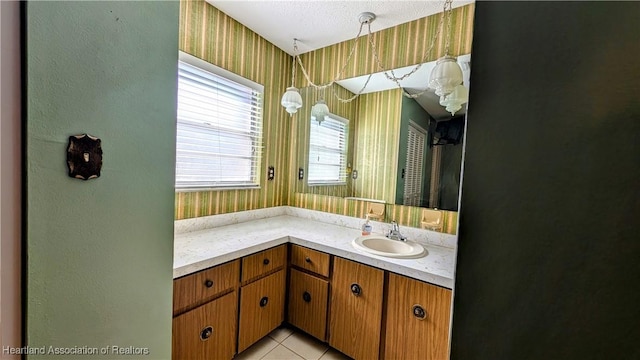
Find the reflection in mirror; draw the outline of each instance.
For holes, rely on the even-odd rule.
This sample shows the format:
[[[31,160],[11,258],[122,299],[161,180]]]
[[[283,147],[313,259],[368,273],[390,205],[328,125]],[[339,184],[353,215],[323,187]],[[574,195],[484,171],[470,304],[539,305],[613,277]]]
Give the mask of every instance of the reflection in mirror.
[[[311,107],[320,97],[312,88],[304,88],[300,90],[305,105],[301,110],[301,114],[307,114],[304,121],[297,121],[298,165],[308,177],[297,182],[296,192],[379,200],[391,204],[433,208],[457,212],[462,154],[462,140],[464,124],[464,108],[457,112],[453,118],[438,102],[438,97],[429,90],[417,99],[408,98],[397,88],[363,94],[357,100],[350,103],[340,103],[331,96],[326,100],[332,112],[340,112],[333,117],[347,123],[344,134],[337,132],[333,133],[334,140],[343,137],[346,150],[340,160],[330,158],[328,153],[335,150],[321,148],[329,143],[328,138],[321,140],[322,136],[328,136],[329,128],[325,128],[311,117]],[[323,168],[342,166],[343,181],[321,183],[311,180],[313,168],[312,161],[316,161]],[[350,96],[350,91],[338,85],[334,85],[333,90],[342,92],[344,97]],[[350,79],[345,81],[348,87],[362,87]],[[311,137],[317,137],[320,142],[310,146]],[[318,156],[319,148],[326,153],[324,158]],[[438,118],[433,117],[426,109],[437,114]],[[324,130],[324,135],[315,133]]]

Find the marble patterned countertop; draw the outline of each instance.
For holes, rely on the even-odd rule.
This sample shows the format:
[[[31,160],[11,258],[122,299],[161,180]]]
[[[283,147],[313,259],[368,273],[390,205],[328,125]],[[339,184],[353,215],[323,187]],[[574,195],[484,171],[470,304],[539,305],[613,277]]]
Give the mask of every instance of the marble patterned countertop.
[[[455,246],[456,236],[401,226],[401,232],[411,240],[421,243],[428,253],[425,257],[414,259],[388,258],[357,250],[351,245],[352,240],[361,235],[360,226],[364,220],[344,216],[285,206],[279,207],[176,221],[175,225],[173,278],[177,278],[288,242],[303,246],[444,287],[452,289],[453,285],[456,250]],[[389,224],[373,222],[373,234],[382,234],[388,229]]]

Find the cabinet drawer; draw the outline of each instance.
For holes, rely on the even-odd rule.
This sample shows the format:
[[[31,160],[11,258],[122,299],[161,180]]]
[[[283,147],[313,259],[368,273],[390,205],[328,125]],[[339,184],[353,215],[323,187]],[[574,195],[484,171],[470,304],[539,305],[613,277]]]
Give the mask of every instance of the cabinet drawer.
[[[327,281],[291,268],[288,304],[288,322],[324,342],[326,338],[327,311],[328,299],[328,291],[329,285]]]
[[[286,265],[286,245],[282,245],[277,247],[259,252],[255,254],[247,256],[242,259],[242,282],[245,283]]]
[[[204,303],[223,293],[235,288],[238,284],[239,274],[239,259],[231,262],[205,270],[174,280],[173,285],[173,310],[174,316],[196,306]]]
[[[232,359],[235,353],[237,310],[237,292],[235,291],[178,316],[173,319],[172,350],[172,360],[178,360],[191,359],[189,360]]]
[[[239,327],[238,352],[242,351],[266,335],[280,325],[284,319],[284,312],[286,273],[285,269],[280,271],[242,287],[240,295],[240,308]]]
[[[297,245],[291,245],[291,264],[298,267],[315,273],[327,277],[329,276],[329,270],[330,256],[331,255],[314,250]]]

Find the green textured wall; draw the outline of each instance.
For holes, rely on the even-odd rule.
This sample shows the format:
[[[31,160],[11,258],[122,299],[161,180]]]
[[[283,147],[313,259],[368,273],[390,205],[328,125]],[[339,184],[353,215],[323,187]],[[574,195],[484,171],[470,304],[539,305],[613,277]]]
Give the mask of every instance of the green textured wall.
[[[299,116],[290,117],[280,103],[281,96],[290,84],[291,59],[289,55],[233,19],[204,1],[190,1],[182,0],[180,4],[180,26],[179,49],[260,84],[264,85],[263,136],[262,172],[260,189],[215,191],[177,192],[175,198],[175,218],[180,219],[284,205],[288,204],[292,192],[289,189],[291,177],[296,175],[290,169],[289,149],[290,145],[291,123],[298,120]],[[274,166],[276,173],[275,180],[267,181],[266,172],[268,166]]]
[[[173,222],[174,204],[175,119],[178,19],[178,2],[27,2],[26,7],[26,245],[26,343],[31,346],[77,347],[130,346],[148,348],[151,355],[138,358],[169,359],[171,351]],[[104,157],[101,177],[87,182],[67,177],[66,150],[69,135],[87,133],[101,138]],[[55,358],[92,359],[136,358],[110,352],[105,356],[59,356]],[[30,357],[30,359],[54,358],[48,355]]]

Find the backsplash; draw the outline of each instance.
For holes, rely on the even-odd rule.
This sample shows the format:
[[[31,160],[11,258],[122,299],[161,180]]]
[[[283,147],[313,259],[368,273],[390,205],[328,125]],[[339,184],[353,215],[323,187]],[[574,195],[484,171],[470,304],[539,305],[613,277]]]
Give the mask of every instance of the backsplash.
[[[307,194],[295,193],[293,199],[291,206],[353,217],[363,219],[365,218],[367,207],[367,201],[342,198],[338,197],[314,194]],[[421,228],[421,215],[424,208],[390,204],[386,204],[386,218],[388,221],[395,220],[398,224],[415,228]],[[453,211],[440,210],[443,214],[443,233],[455,235],[457,230],[457,225],[458,213]]]

